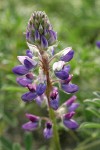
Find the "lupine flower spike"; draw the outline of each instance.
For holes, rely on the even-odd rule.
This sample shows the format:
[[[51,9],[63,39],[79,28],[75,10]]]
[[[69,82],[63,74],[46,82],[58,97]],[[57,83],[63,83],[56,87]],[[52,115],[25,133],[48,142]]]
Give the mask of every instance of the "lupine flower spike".
[[[49,115],[48,119],[46,116],[41,117],[30,114],[26,114],[26,116],[29,120],[30,121],[21,126],[25,130],[32,131],[40,127],[41,120],[45,121],[45,127],[43,132],[44,138],[48,139],[52,137],[54,138],[55,144],[59,145],[59,141],[56,124],[56,120],[60,118],[64,126],[70,129],[74,129],[74,130],[78,128],[78,123],[73,119],[72,118],[75,114],[76,109],[79,107],[79,104],[75,102],[76,98],[76,96],[74,95],[63,104],[59,106],[61,99],[59,92],[60,89],[66,93],[71,94],[75,93],[74,94],[78,91],[78,86],[72,83],[72,79],[73,75],[70,74],[71,70],[71,68],[69,64],[68,64],[72,59],[74,56],[74,50],[70,47],[66,48],[58,53],[55,53],[55,48],[57,45],[57,33],[54,31],[52,26],[45,12],[37,11],[35,11],[30,17],[26,31],[26,39],[29,49],[26,50],[26,55],[24,56],[19,56],[17,57],[19,61],[21,64],[13,68],[13,72],[17,75],[17,79],[16,80],[19,85],[27,89],[27,92],[22,94],[21,99],[25,102],[31,102],[31,104],[35,102],[40,106],[41,106],[43,102],[47,107],[48,113],[49,111]],[[53,61],[56,59],[56,55],[58,60],[59,61],[55,62]],[[56,82],[59,82],[59,86],[56,87]],[[35,70],[39,69],[38,74]],[[61,149],[58,145],[57,150]],[[51,61],[55,63],[52,65]],[[61,112],[61,109],[65,110]]]

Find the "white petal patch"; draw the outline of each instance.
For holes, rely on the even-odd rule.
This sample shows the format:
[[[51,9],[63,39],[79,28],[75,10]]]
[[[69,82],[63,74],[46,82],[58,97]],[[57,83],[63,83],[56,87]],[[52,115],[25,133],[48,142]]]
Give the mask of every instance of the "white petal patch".
[[[56,62],[53,64],[53,68],[54,72],[56,69],[58,71],[62,69],[65,64],[65,62],[63,61],[58,61],[60,62]]]
[[[72,50],[72,47],[68,47],[64,49],[62,54],[63,56],[67,54],[68,52]]]
[[[17,56],[18,60],[24,65],[24,60],[28,57],[26,56]]]

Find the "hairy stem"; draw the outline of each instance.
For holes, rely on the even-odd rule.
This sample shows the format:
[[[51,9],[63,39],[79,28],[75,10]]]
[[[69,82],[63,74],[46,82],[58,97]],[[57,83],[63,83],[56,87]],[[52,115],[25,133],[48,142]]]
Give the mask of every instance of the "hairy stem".
[[[49,68],[49,64],[48,57],[44,55],[42,55],[42,59],[43,63],[42,66],[43,64],[43,69],[45,76],[46,74],[47,83],[46,96],[47,96],[49,111],[49,115],[51,122],[52,120],[53,126],[53,150],[61,150],[60,146],[59,137],[58,131],[57,128],[56,118],[54,110],[50,107],[50,93],[52,89],[52,83],[50,79]]]

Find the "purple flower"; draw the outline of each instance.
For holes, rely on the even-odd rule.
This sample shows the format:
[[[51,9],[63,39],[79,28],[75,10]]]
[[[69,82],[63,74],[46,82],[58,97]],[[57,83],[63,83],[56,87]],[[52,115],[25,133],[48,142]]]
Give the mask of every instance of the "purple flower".
[[[38,128],[40,119],[40,117],[30,114],[26,114],[26,116],[30,121],[22,125],[22,127],[24,130],[31,131],[36,130],[34,129]]]
[[[26,102],[28,102],[32,101],[37,97],[37,93],[35,92],[26,92],[28,93],[24,93],[21,97],[22,100]]]
[[[47,122],[45,126],[46,126],[43,132],[45,138],[48,139],[52,137],[53,135],[52,123],[51,122]]]
[[[34,78],[34,77],[33,73],[29,72],[30,73],[26,74],[26,78],[30,79],[31,80],[35,79]]]
[[[71,47],[69,47],[65,49],[61,57],[60,56],[60,60],[67,62],[68,62],[73,58],[74,54],[74,52]]]
[[[35,41],[40,41],[40,35],[38,31],[36,29],[35,31]]]
[[[79,103],[74,103],[74,101],[75,101],[77,97],[74,95],[66,101],[65,104],[67,106],[68,112],[70,112],[74,111],[79,107]]]
[[[60,80],[60,83],[63,84],[68,84],[72,79],[73,75],[69,74],[69,77],[68,78],[64,80]]]
[[[52,109],[57,110],[59,106],[59,94],[57,89],[55,88],[54,88],[50,95],[50,104],[51,108],[54,108]]]
[[[69,93],[73,93],[77,92],[79,88],[78,87],[77,85],[70,83],[66,84],[61,84],[61,88],[66,92]]]
[[[25,59],[24,62],[25,67],[30,70],[31,70],[31,69],[36,67],[37,63],[32,61],[32,60]]]
[[[49,35],[50,37],[48,41],[49,45],[52,45],[56,42],[57,38],[57,33],[52,30],[49,30]]]
[[[73,130],[78,128],[79,126],[77,122],[75,120],[71,119],[75,113],[76,112],[70,112],[64,115],[63,116],[63,123],[65,126],[66,127],[70,129],[74,129]]]
[[[67,106],[68,107],[69,107],[74,103],[77,98],[74,94],[72,97],[68,99],[65,103]]]
[[[46,38],[42,35],[41,38],[41,45],[42,49],[47,49],[48,47],[48,42]]]
[[[55,71],[55,73],[56,77],[57,77],[62,80],[66,80],[69,76],[69,74],[70,66],[68,65],[69,66],[64,66],[64,68],[63,69],[59,71]]]
[[[30,79],[26,77],[17,77],[16,82],[17,80],[17,83],[24,87],[25,87],[29,84],[31,84],[33,80]]]
[[[45,83],[42,83],[38,84],[36,88],[36,92],[39,97],[41,95],[45,92],[46,88],[46,84]]]
[[[65,80],[69,77],[70,65],[66,66],[65,67],[65,62],[63,61],[58,61],[60,62],[55,62],[53,65],[53,69],[56,76],[57,77],[61,79],[61,80]]]
[[[26,50],[26,55],[30,58],[32,59],[33,55],[32,51],[28,50]]]
[[[29,71],[27,67],[26,69],[26,67],[22,65],[17,65],[19,66],[14,67],[12,71],[17,75],[24,75],[28,73]]]
[[[37,96],[35,99],[36,102],[40,107],[43,102],[45,97],[43,96],[45,95],[40,95],[42,96]]]
[[[96,44],[97,47],[100,48],[100,41],[97,41]]]

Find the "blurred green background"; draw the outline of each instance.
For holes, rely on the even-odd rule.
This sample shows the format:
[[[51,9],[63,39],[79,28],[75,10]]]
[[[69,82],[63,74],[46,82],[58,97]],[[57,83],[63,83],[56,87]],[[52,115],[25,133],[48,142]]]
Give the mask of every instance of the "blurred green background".
[[[27,48],[25,37],[23,33],[24,33],[26,29],[27,23],[33,11],[38,10],[45,11],[47,14],[53,26],[55,31],[57,31],[59,43],[58,50],[59,51],[65,47],[72,46],[75,51],[75,55],[74,59],[70,62],[71,66],[71,71],[74,75],[73,79],[73,83],[78,84],[80,89],[77,95],[80,106],[75,117],[80,124],[80,128],[75,132],[67,130],[66,131],[62,125],[59,126],[59,133],[62,150],[99,150],[100,148],[100,87],[100,49],[97,48],[95,42],[100,39],[100,0],[0,0],[0,150],[53,150],[49,140],[46,141],[43,137],[42,133],[43,127],[37,131],[30,133],[26,133],[21,129],[21,125],[26,122],[25,112],[30,112],[37,115],[45,115],[47,112],[41,108],[39,108],[34,102],[30,104],[26,104],[20,100],[21,95],[26,90],[17,85],[15,76],[12,72],[13,67],[18,64],[17,57],[19,55],[24,55]],[[61,103],[65,100],[65,96],[61,91]]]

